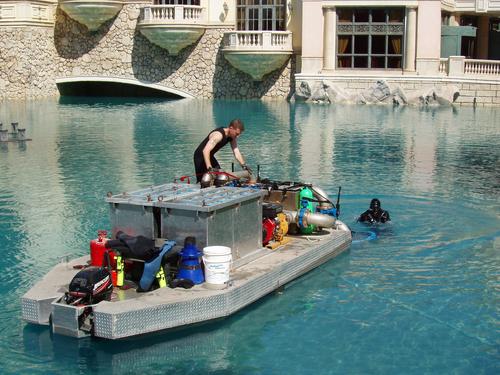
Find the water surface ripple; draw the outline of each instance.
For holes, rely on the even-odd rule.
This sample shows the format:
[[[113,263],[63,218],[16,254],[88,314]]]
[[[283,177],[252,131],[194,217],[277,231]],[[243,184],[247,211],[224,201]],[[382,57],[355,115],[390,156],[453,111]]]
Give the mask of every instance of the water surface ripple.
[[[172,101],[93,99],[66,99],[0,103],[0,123],[19,122],[32,142],[0,144],[0,274],[2,305],[0,312],[0,372],[7,374],[134,374],[203,374],[369,374],[500,374],[499,296],[500,286],[500,163],[500,109],[446,108],[392,108],[376,106],[328,106],[252,101]],[[233,117],[241,117],[247,128],[239,143],[251,166],[261,165],[262,175],[277,179],[313,182],[333,196],[342,185],[342,219],[357,232],[376,231],[377,240],[355,242],[349,251],[288,285],[282,293],[272,294],[226,320],[174,332],[157,334],[118,342],[53,337],[47,328],[28,325],[20,320],[20,297],[64,255],[78,256],[88,252],[88,242],[100,228],[109,228],[108,208],[103,200],[107,192],[122,192],[171,181],[192,172],[192,151],[211,129],[227,124]],[[378,197],[393,219],[390,225],[368,228],[354,221],[367,207],[372,197]],[[221,164],[229,169],[233,159],[229,149],[219,152]]]

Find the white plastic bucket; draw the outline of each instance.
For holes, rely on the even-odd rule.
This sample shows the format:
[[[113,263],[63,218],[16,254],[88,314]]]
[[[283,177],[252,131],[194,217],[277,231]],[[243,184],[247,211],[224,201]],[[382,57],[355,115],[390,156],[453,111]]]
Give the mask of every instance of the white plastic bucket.
[[[232,259],[231,248],[224,246],[208,246],[203,249],[203,260],[205,268],[205,280],[208,288],[220,289],[224,288],[229,280]]]

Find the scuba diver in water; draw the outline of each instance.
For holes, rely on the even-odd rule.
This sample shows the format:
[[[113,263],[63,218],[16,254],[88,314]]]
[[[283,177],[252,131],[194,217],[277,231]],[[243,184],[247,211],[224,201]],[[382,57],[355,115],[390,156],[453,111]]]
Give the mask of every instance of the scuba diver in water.
[[[218,128],[209,133],[209,134],[200,144],[194,152],[194,162],[197,180],[197,183],[201,181],[203,175],[207,172],[211,172],[220,169],[220,165],[214,156],[217,151],[228,143],[230,143],[235,157],[240,164],[242,168],[252,174],[252,170],[247,166],[243,157],[239,150],[237,143],[237,139],[244,130],[244,126],[242,121],[238,119],[233,119],[227,128]]]
[[[362,222],[367,222],[372,224],[375,223],[384,223],[390,221],[390,217],[389,212],[382,209],[381,206],[380,200],[376,198],[372,199],[370,204],[370,208],[362,214],[360,216],[357,221]]]

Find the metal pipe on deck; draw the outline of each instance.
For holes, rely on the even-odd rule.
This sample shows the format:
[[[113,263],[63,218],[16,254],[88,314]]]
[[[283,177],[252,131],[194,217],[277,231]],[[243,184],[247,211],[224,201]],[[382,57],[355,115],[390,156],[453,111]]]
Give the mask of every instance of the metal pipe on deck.
[[[306,227],[311,224],[319,227],[326,228],[331,228],[335,226],[336,220],[334,217],[329,215],[318,213],[305,212],[302,219],[303,226]],[[299,211],[284,211],[285,215],[286,215],[289,222],[299,224]]]

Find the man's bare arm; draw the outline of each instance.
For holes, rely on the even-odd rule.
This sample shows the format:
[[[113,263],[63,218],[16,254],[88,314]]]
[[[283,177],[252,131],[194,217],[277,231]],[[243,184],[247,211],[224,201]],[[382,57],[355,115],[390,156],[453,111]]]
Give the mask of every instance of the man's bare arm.
[[[245,161],[240,151],[239,150],[236,139],[234,139],[231,141],[231,145],[233,153],[236,159],[240,164],[240,165],[244,165],[245,163]]]
[[[222,139],[222,134],[219,133],[221,132],[213,132],[209,137],[209,139],[203,150],[203,155],[206,167],[211,169],[210,153],[214,148]]]

